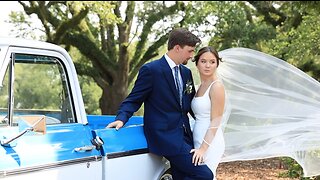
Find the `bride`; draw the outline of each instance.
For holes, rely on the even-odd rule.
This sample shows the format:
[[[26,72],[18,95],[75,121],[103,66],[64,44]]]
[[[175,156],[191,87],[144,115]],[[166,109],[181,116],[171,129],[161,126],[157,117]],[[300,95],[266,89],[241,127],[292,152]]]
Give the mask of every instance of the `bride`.
[[[274,157],[290,157],[297,161],[302,168],[304,177],[320,176],[320,131],[320,103],[319,82],[292,65],[282,60],[272,56],[255,50],[244,48],[233,48],[220,51],[219,55],[208,47],[204,47],[196,57],[196,66],[200,74],[201,84],[195,98],[192,102],[192,107],[196,115],[194,130],[195,149],[192,150],[195,164],[199,164],[203,161],[210,167],[214,174],[219,161],[224,162],[262,159]],[[213,60],[211,65],[204,66],[207,60]],[[224,60],[218,68],[219,56]],[[224,108],[222,120],[221,118],[221,108]],[[216,97],[222,98],[219,103]],[[218,112],[216,108],[220,109],[219,114],[213,114]],[[218,96],[214,93],[225,94]],[[216,89],[225,89],[220,91]]]
[[[221,80],[217,77],[216,71],[221,60],[216,50],[208,46],[200,49],[194,59],[197,68],[200,76],[201,83],[191,103],[191,106],[196,118],[193,130],[194,145],[195,149],[191,149],[191,153],[194,153],[193,158],[193,163],[196,165],[200,165],[204,163],[210,168],[216,180],[216,170],[225,150],[225,144],[223,136],[223,132],[221,127],[222,117],[224,112],[225,98],[225,90]]]

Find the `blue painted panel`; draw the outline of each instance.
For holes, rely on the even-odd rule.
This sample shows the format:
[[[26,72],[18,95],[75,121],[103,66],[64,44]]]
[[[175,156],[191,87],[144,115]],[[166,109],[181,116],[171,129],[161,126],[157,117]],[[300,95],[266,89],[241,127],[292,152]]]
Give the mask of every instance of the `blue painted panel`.
[[[124,152],[134,150],[142,149],[147,148],[147,144],[144,133],[143,128],[143,116],[135,116],[131,117],[124,127],[118,130],[118,131],[113,128],[105,128],[109,122],[114,121],[115,116],[94,116],[90,115],[88,118],[89,125],[94,131],[94,135],[100,136],[104,142],[102,153],[104,155],[112,153]]]
[[[79,124],[61,124],[57,125],[51,125],[47,126],[47,133],[44,135],[39,135],[32,133],[24,135],[11,143],[9,147],[0,146],[0,170],[6,170],[32,166],[37,165],[43,165],[56,162],[75,159],[84,157],[88,157],[96,155],[100,155],[100,152],[94,149],[95,150],[84,152],[75,152],[74,148],[91,145],[92,136],[90,127]],[[0,139],[8,138],[8,139],[14,136],[19,132],[18,127],[14,127],[10,128],[2,127],[0,130]]]
[[[107,125],[115,120],[115,116],[113,115],[87,115],[88,123],[89,126],[93,129],[104,129]],[[125,125],[124,127],[135,125],[139,125],[143,124],[143,117],[141,116],[132,116],[129,120]]]
[[[109,122],[114,121],[115,116],[108,116],[88,115],[88,125],[76,124],[65,124],[47,125],[47,131],[45,135],[40,135],[33,133],[26,134],[12,142],[9,147],[0,146],[0,171],[33,166],[42,165],[85,157],[104,155],[113,153],[124,152],[147,148],[147,144],[143,130],[143,118],[140,116],[133,116],[124,127],[117,131],[115,129],[105,128]],[[91,139],[97,135],[102,138],[104,142],[101,152],[95,149],[91,151],[83,152],[75,152],[74,148],[91,145]],[[9,139],[19,133],[19,127],[0,127],[0,140]]]

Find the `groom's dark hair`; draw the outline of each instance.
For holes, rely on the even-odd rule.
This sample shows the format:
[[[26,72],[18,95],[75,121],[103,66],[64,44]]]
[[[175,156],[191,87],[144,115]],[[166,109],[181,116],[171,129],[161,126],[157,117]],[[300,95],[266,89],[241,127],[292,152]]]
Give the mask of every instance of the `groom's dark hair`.
[[[201,43],[201,40],[195,35],[186,29],[184,28],[177,28],[179,29],[174,29],[170,32],[168,42],[168,50],[170,50],[176,45],[178,45],[182,47],[182,48],[187,45],[188,46],[195,47],[196,45]]]

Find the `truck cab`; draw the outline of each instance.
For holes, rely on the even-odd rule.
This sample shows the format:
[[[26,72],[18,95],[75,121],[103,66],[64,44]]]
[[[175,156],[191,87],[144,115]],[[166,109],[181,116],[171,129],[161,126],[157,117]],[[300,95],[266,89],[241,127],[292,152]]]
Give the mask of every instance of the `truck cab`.
[[[113,115],[86,115],[84,105],[75,67],[69,54],[61,47],[50,43],[37,41],[13,38],[0,38],[0,160],[0,178],[9,180],[18,179],[69,179],[122,180],[149,180],[170,179],[169,168],[169,163],[165,158],[149,153],[143,130],[143,116],[133,116],[124,127],[117,131],[112,128],[106,128],[107,124],[115,120]]]

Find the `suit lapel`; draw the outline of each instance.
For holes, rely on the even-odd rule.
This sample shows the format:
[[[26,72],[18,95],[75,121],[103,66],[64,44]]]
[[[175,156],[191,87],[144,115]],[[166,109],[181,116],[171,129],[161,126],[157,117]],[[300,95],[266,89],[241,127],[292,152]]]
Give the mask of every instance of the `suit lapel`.
[[[182,79],[183,93],[183,97],[185,93],[184,92],[187,80],[188,79],[187,74],[185,68],[186,67],[182,67],[183,65],[178,66],[180,67],[180,71]]]
[[[163,74],[167,81],[170,87],[170,88],[176,99],[178,104],[179,104],[179,95],[177,90],[176,87],[174,80],[173,73],[172,75],[172,70],[166,60],[164,56],[163,56],[160,61],[161,62],[161,66]]]
[[[191,77],[192,78],[189,73],[189,70],[187,69],[188,68],[182,65],[180,65],[180,70],[182,79],[183,83],[182,81],[183,85],[181,86],[183,86],[182,99],[183,107],[185,107],[185,102],[186,104],[185,100],[187,100],[186,97],[187,93],[185,92],[186,88],[186,87],[187,82],[192,81]],[[188,107],[187,105],[186,107]]]

